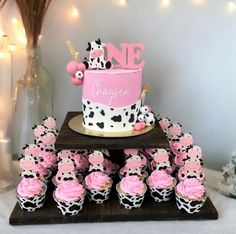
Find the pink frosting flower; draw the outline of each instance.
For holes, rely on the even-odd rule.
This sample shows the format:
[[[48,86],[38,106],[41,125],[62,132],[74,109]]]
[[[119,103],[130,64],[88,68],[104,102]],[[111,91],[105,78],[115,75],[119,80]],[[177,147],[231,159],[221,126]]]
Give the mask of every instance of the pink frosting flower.
[[[183,197],[187,197],[189,199],[196,200],[201,198],[205,193],[205,189],[201,182],[194,178],[190,178],[192,179],[188,179],[179,183],[176,188],[178,193],[180,193]]]
[[[112,183],[112,181],[108,175],[103,172],[93,172],[91,173],[85,177],[85,183],[87,187],[91,189],[96,189],[98,190],[102,189],[108,185]]]
[[[81,198],[82,198],[85,193],[85,190],[81,184],[75,180],[71,180],[73,181],[64,181],[59,184],[55,191],[55,197],[60,200],[65,201],[75,201]]]
[[[80,154],[76,154],[73,156],[74,162],[75,160],[76,167],[80,172],[84,172],[85,171],[89,168],[89,164],[88,157],[84,155]]]
[[[164,189],[172,185],[174,181],[174,178],[166,172],[163,170],[157,170],[153,171],[149,177],[148,176],[147,183],[148,185],[154,188],[160,189]]]
[[[19,184],[18,183],[17,190],[17,194],[18,194],[22,197],[33,197],[37,195],[39,195],[46,189],[46,185],[39,179],[33,178],[23,178]]]
[[[40,164],[39,163],[36,167],[36,170],[39,174],[41,179],[43,179],[48,176],[49,176],[50,173],[49,170],[48,170],[43,166]]]
[[[105,171],[108,175],[113,174],[115,174],[118,170],[118,165],[114,164],[109,160],[108,159],[104,159],[103,164],[104,168],[105,166]]]
[[[43,157],[43,162],[41,164],[46,168],[50,168],[54,166],[55,166],[57,159],[55,153],[56,152],[50,152],[42,151],[41,154],[42,159]]]
[[[140,180],[138,176],[127,176],[122,179],[120,183],[120,187],[122,191],[132,196],[141,195],[144,190],[145,186],[143,182],[143,181]]]

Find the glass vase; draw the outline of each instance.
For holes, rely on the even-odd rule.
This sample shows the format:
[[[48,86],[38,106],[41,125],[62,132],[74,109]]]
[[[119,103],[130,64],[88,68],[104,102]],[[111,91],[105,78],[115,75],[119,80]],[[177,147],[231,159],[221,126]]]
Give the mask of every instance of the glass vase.
[[[46,69],[42,66],[41,59],[41,54],[39,46],[27,46],[27,69],[25,75],[18,80],[17,80],[13,96],[13,107],[12,111],[13,123],[13,154],[19,157],[22,150],[25,144],[29,144],[33,143],[34,139],[32,127],[36,124],[42,124],[43,118],[46,116],[52,116],[53,114],[52,82],[52,80],[49,74]]]

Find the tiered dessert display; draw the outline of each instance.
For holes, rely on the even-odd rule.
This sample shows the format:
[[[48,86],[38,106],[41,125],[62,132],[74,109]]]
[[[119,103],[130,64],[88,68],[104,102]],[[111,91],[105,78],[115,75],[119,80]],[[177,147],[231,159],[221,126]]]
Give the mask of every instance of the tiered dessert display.
[[[108,60],[104,58],[104,45],[99,39],[89,43],[90,57],[82,63],[77,59],[70,62],[67,67],[72,83],[76,85],[83,85],[82,112],[69,112],[57,137],[53,118],[47,117],[42,126],[36,126],[34,130],[36,138],[35,145],[30,145],[25,148],[20,164],[23,170],[29,170],[21,176],[32,175],[30,179],[24,178],[17,188],[18,199],[19,203],[15,207],[10,218],[10,224],[64,223],[73,222],[119,221],[191,219],[217,219],[217,212],[207,195],[204,186],[204,175],[202,169],[202,152],[200,147],[193,144],[193,139],[191,134],[183,132],[182,127],[166,118],[156,118],[150,106],[145,104],[146,86],[141,92],[143,60],[138,66],[133,60],[139,60],[139,50],[144,48],[142,44],[121,44],[123,52],[119,52],[111,43],[106,44]],[[28,209],[22,206],[21,197],[32,198],[41,197],[41,202],[35,207]],[[122,68],[112,62],[114,58],[119,62]],[[38,170],[39,165],[46,172],[40,174]],[[71,52],[75,51],[70,45]]]

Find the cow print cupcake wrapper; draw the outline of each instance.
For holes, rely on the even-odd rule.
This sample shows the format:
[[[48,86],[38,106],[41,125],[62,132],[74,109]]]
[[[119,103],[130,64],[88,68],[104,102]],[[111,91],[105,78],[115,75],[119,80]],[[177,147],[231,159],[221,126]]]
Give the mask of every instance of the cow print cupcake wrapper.
[[[125,195],[124,193],[120,193],[118,192],[119,201],[121,205],[123,205],[126,209],[130,209],[142,207],[141,206],[144,200],[144,195],[138,196],[133,196]]]
[[[151,187],[149,187],[150,194],[151,196],[155,201],[156,202],[163,202],[171,200],[171,199],[173,196],[174,187],[170,188],[163,189],[159,189]]]
[[[205,203],[205,202],[207,198],[206,194],[200,201],[198,201],[190,200],[181,196],[176,193],[176,203],[179,210],[183,210],[188,213],[191,214],[197,213],[200,212],[201,209]]]
[[[90,189],[86,188],[87,193],[89,201],[92,201],[98,204],[100,204],[109,199],[109,195],[111,190],[111,186],[107,187],[106,189],[102,190]]]
[[[33,197],[28,198],[26,197],[22,197],[18,195],[17,196],[18,203],[21,209],[24,210],[29,211],[27,212],[32,212],[42,207],[43,207],[45,199],[45,192],[44,194]]]
[[[77,215],[83,208],[84,200],[85,200],[83,196],[81,199],[80,199],[76,201],[69,202],[65,202],[59,201],[54,197],[55,202],[56,200],[57,206],[57,207],[60,211],[62,215],[66,215],[70,216]]]

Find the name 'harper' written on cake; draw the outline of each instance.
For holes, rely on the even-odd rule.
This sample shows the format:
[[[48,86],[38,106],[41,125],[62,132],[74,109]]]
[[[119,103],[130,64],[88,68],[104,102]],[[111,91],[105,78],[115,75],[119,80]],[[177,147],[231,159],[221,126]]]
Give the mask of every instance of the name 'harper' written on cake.
[[[111,88],[101,87],[101,81],[99,80],[94,80],[92,88],[92,96],[96,98],[97,97],[107,97],[108,99],[108,104],[111,105],[113,101],[121,97],[128,96],[131,94],[128,91],[121,88]]]

